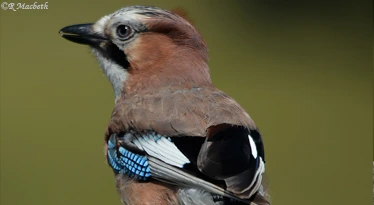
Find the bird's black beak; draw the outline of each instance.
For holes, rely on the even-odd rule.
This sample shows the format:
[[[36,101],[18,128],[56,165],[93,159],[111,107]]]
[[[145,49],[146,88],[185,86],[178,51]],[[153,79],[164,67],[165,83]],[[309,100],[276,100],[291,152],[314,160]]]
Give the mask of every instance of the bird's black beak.
[[[105,41],[109,40],[104,36],[94,32],[92,26],[94,24],[76,24],[78,25],[73,25],[65,27],[59,31],[59,34],[64,38],[73,42],[81,44],[94,46],[99,44],[104,41]]]

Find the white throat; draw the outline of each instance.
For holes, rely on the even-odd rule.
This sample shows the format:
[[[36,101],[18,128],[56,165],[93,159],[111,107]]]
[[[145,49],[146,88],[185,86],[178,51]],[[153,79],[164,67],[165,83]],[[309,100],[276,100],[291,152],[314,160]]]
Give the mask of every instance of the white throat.
[[[119,98],[123,90],[124,84],[127,78],[128,73],[127,72],[124,68],[112,61],[104,57],[100,52],[95,49],[92,49],[92,53],[96,56],[100,64],[100,67],[111,83],[113,87],[115,96],[115,101]]]

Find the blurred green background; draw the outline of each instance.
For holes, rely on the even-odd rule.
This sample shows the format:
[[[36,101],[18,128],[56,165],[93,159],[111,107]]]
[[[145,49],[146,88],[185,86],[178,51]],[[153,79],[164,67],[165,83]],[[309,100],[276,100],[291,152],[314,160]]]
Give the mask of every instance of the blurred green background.
[[[35,10],[1,11],[1,53],[0,57],[1,73],[1,205],[51,205],[120,204],[115,188],[111,170],[105,163],[103,148],[103,135],[113,107],[113,90],[87,47],[68,42],[58,35],[59,29],[70,24],[92,22],[122,7],[136,4],[157,6],[168,9],[181,6],[188,11],[190,17],[209,45],[211,76],[215,85],[236,99],[249,113],[263,132],[267,154],[267,169],[273,203],[279,205],[362,205],[371,203],[373,114],[372,21],[372,3],[324,3],[301,1],[238,1],[154,1],[150,0],[128,1],[121,0],[101,1],[86,0],[78,2],[72,0],[60,1],[49,1],[49,10]],[[34,3],[29,0],[13,2]]]

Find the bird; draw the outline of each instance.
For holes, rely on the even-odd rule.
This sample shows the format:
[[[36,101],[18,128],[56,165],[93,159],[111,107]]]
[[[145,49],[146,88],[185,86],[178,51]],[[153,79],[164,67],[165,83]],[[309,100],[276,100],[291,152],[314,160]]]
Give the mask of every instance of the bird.
[[[104,142],[105,158],[114,175],[116,188],[123,205],[229,205],[249,204],[266,205],[270,204],[270,197],[264,181],[265,165],[264,143],[259,130],[245,110],[232,98],[214,86],[209,73],[207,45],[200,34],[182,10],[166,10],[152,6],[127,6],[103,17],[94,23],[76,24],[62,28],[59,33],[63,38],[79,44],[88,45],[114,90],[115,101],[113,110],[105,133]]]

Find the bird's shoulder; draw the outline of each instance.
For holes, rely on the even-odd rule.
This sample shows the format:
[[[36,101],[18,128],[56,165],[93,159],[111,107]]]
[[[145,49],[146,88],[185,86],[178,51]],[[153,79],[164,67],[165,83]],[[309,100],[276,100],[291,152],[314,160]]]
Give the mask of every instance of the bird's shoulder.
[[[183,89],[171,88],[158,90],[157,92],[140,93],[132,96],[119,99],[116,104],[108,127],[110,133],[119,133],[128,130],[137,130],[141,131],[148,130],[153,130],[160,134],[168,136],[206,136],[208,128],[223,124],[244,127],[252,130],[256,130],[256,126],[245,110],[232,98],[223,92],[213,87],[193,87],[195,88]]]

